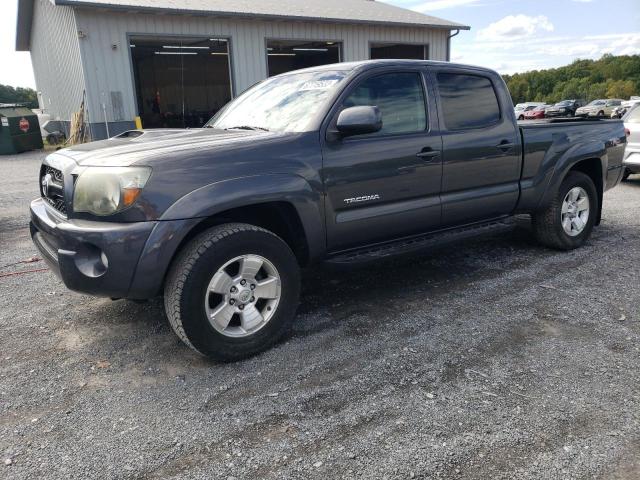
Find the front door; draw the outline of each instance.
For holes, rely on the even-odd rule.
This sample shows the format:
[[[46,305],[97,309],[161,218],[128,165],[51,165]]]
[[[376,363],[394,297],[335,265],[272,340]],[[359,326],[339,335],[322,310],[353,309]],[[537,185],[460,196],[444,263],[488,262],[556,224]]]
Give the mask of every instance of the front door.
[[[323,147],[323,173],[328,249],[335,251],[414,234],[438,228],[440,224],[441,208],[439,195],[441,179],[441,137],[437,130],[437,119],[430,120],[429,112],[434,106],[421,70],[417,68],[365,74],[347,89],[334,113],[328,128],[333,128],[340,110],[353,106],[377,106],[382,114],[383,127],[379,132],[325,141]]]
[[[443,144],[442,211],[443,226],[454,226],[494,218],[512,213],[519,199],[519,184],[522,162],[519,132],[510,112],[512,108],[505,89],[496,88],[499,77],[453,70],[445,68],[432,74],[437,87]]]

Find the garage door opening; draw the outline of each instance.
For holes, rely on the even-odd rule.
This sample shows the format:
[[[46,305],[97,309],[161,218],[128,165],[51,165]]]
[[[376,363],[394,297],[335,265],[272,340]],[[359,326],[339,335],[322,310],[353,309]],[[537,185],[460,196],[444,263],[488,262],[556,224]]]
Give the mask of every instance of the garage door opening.
[[[131,36],[130,47],[136,91],[138,111],[144,128],[192,128],[201,127],[221,108],[232,98],[232,87],[228,39],[222,38],[152,37],[146,36]]]
[[[271,76],[294,70],[328,64],[341,62],[342,54],[342,42],[320,41],[301,41],[279,40],[267,40],[268,75]]]
[[[370,59],[406,59],[427,60],[429,57],[428,45],[416,44],[384,43],[371,43],[370,48]]]

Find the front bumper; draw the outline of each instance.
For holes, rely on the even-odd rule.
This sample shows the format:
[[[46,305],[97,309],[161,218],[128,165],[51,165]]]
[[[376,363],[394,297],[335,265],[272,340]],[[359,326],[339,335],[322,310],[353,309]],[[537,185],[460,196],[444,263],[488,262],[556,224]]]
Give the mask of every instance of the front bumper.
[[[41,197],[31,202],[31,214],[30,231],[34,243],[51,269],[58,275],[69,289],[98,296],[117,297],[127,297],[139,260],[149,237],[157,222],[116,223],[66,219],[49,207]]]

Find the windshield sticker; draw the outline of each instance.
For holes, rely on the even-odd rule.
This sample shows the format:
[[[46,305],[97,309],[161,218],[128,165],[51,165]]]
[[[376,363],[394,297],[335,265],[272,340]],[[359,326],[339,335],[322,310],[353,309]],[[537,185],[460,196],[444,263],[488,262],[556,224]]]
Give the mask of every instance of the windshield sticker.
[[[299,90],[301,91],[314,90],[325,90],[330,88],[338,82],[337,78],[330,80],[324,80],[308,81],[303,84],[302,85]]]

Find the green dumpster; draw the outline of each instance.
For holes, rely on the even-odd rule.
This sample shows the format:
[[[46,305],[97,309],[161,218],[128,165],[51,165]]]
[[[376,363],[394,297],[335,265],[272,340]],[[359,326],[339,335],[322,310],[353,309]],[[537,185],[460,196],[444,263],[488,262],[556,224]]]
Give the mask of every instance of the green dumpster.
[[[43,144],[37,115],[23,105],[17,104],[0,104],[0,154],[12,154],[37,149],[43,148]]]

